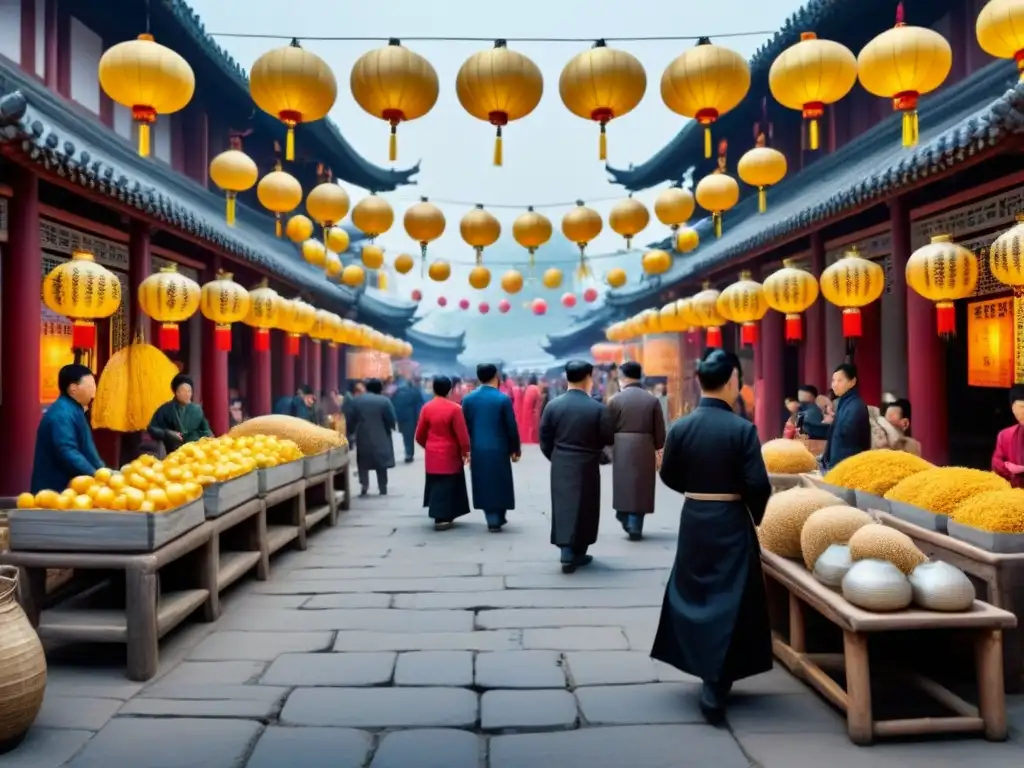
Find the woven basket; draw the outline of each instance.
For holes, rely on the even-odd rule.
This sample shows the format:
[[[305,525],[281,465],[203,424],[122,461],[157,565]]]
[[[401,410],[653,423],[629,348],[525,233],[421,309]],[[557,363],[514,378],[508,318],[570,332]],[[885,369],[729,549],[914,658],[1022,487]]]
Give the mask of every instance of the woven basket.
[[[35,720],[42,705],[46,684],[47,668],[42,644],[24,612],[16,600],[19,574],[18,569],[10,566],[0,566],[0,753],[18,744]]]

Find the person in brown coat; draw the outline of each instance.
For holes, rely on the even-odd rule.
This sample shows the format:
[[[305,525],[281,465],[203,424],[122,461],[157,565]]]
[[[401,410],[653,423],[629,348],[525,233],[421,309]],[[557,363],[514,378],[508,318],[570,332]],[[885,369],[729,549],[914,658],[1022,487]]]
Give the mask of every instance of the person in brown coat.
[[[613,460],[613,507],[616,511],[616,516],[631,541],[642,539],[644,516],[654,513],[655,501],[656,475],[666,436],[664,415],[658,398],[642,388],[643,371],[640,363],[629,361],[622,364],[619,369],[620,392],[610,399],[606,407],[605,417],[608,421],[608,431],[614,431]]]

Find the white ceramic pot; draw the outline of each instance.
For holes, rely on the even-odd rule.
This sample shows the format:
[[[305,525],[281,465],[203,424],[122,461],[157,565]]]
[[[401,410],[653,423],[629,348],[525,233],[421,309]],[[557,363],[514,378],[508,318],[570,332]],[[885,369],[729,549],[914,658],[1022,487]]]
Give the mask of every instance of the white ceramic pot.
[[[841,587],[843,579],[853,564],[848,545],[834,544],[829,546],[816,562],[813,569],[813,575],[820,582],[831,588],[837,589]]]
[[[852,604],[869,611],[878,612],[889,612],[905,609],[912,601],[913,593],[909,580],[896,566],[886,561],[870,559],[859,561],[852,566],[842,580],[842,594]]]
[[[962,612],[970,609],[976,597],[975,587],[963,571],[948,563],[940,561],[922,563],[908,576],[912,589],[914,603],[925,609],[946,612]]]

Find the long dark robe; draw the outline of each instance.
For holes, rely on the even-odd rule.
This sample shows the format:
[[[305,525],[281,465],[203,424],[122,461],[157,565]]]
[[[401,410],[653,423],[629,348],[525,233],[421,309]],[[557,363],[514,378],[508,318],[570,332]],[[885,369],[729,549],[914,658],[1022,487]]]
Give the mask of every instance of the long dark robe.
[[[702,397],[697,410],[673,424],[667,437],[660,477],[665,484],[679,493],[712,494],[738,494],[742,500],[726,502],[686,499],[682,509],[675,562],[666,592],[651,656],[710,683],[731,682],[772,669],[771,635],[755,525],[760,524],[771,490],[754,425],[732,412],[730,405],[720,400]]]
[[[483,386],[464,397],[462,407],[470,439],[471,453],[470,465],[474,508],[486,511],[504,512],[516,508],[511,456],[521,453],[520,439],[512,403],[510,398],[492,386]]]
[[[602,449],[612,444],[614,438],[609,421],[603,418],[604,406],[579,389],[569,391],[550,402],[543,414],[540,429],[540,444],[542,452],[551,461],[550,478],[552,508],[551,545],[581,549],[593,544],[597,538],[600,516],[600,467]]]
[[[424,490],[423,506],[428,508],[429,517],[435,521],[448,522],[470,513],[470,506],[464,469],[454,474],[427,474]]]

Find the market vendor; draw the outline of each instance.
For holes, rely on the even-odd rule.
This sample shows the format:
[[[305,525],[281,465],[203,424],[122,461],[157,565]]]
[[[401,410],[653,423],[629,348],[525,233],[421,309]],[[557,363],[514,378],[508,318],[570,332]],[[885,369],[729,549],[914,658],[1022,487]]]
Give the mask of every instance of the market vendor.
[[[1024,385],[1017,384],[1011,387],[1009,393],[1009,403],[1016,423],[1000,431],[997,436],[991,463],[992,471],[1007,480],[1016,488],[1024,487]]]
[[[172,379],[171,386],[173,398],[159,407],[152,418],[147,430],[154,438],[162,442],[168,452],[172,452],[184,444],[196,441],[203,437],[212,437],[213,433],[201,407],[192,401],[194,388],[192,379],[185,374],[179,374]]]
[[[104,465],[96,449],[86,411],[96,395],[96,380],[90,368],[79,364],[70,364],[63,367],[58,374],[59,397],[46,411],[41,420],[37,431],[30,491],[34,494],[44,490],[63,491],[74,476],[92,475]]]

